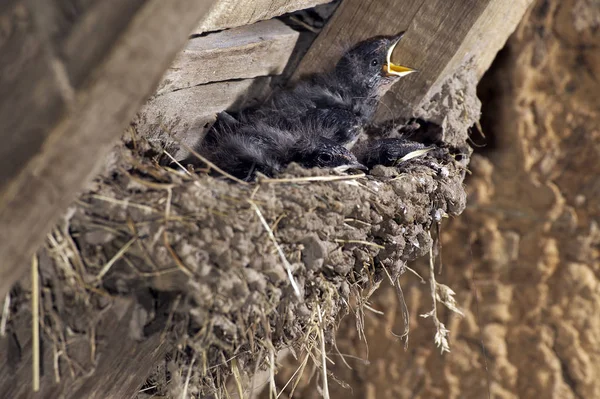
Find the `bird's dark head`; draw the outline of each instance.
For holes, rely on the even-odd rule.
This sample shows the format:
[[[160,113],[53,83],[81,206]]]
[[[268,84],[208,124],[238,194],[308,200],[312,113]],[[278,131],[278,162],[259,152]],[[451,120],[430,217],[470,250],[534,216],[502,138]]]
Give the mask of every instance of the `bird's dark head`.
[[[402,77],[416,71],[415,69],[395,64],[391,60],[392,53],[404,34],[404,31],[397,35],[391,36],[380,36],[369,39],[359,43],[345,53],[336,66],[336,74],[342,78],[353,83],[355,85],[363,86],[368,95],[382,95],[396,82]]]
[[[364,165],[360,164],[354,155],[347,149],[331,140],[324,138],[320,138],[318,145],[311,150],[304,153],[298,161],[302,166],[309,168],[315,167],[326,168],[344,167],[358,169],[365,169]]]

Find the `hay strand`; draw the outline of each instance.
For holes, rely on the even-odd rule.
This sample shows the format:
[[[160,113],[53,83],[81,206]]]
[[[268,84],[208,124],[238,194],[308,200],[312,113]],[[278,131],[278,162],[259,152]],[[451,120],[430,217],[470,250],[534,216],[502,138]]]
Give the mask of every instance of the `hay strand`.
[[[327,359],[325,349],[325,340],[322,314],[320,304],[317,304],[317,311],[319,322],[319,329],[318,327],[320,345],[321,359],[321,365],[323,381],[323,395],[324,399],[330,399],[328,384],[327,363]]]
[[[366,177],[365,173],[361,173],[353,175],[347,175],[337,176],[333,175],[323,176],[309,176],[290,178],[272,178],[262,177],[258,179],[259,183],[273,184],[288,183],[300,183],[321,182],[340,181],[349,180],[353,180]]]
[[[283,251],[277,241],[274,235],[273,231],[265,219],[260,209],[255,202],[248,200],[249,204],[253,207],[261,223],[267,232],[269,237],[273,243],[283,263],[287,273],[288,277],[293,288],[294,292],[298,299],[302,299],[299,287],[292,273],[291,269],[291,265],[287,259]]]
[[[188,390],[193,368],[195,363],[196,358],[195,355],[194,355],[188,368],[187,374],[185,382],[181,396],[181,399],[187,399],[188,395]]]
[[[9,318],[10,312],[10,307],[11,299],[10,292],[8,292],[5,297],[5,299],[3,305],[2,315],[0,321],[0,337],[5,337],[6,333],[6,326]]]
[[[96,283],[100,282],[104,276],[108,273],[111,268],[127,251],[137,240],[137,237],[133,237],[101,268],[100,272],[96,275],[95,279]]]
[[[40,388],[40,339],[39,308],[39,284],[38,261],[37,253],[32,256],[31,269],[31,297],[32,319],[32,388],[33,392],[38,392]]]

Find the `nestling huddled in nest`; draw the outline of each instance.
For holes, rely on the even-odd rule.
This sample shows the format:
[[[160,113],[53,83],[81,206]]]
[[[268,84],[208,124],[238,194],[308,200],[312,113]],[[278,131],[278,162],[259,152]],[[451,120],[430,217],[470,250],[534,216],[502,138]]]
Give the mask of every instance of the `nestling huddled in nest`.
[[[411,68],[394,64],[390,60],[392,52],[402,37],[403,33],[393,36],[381,36],[369,39],[358,44],[344,54],[331,71],[310,76],[290,88],[275,91],[267,102],[258,107],[244,110],[234,116],[222,112],[199,146],[197,152],[226,172],[240,179],[253,180],[257,172],[272,177],[293,162],[308,168],[313,167],[331,168],[338,167],[365,169],[380,163],[390,164],[412,150],[424,148],[424,145],[402,137],[382,140],[361,146],[355,154],[350,151],[365,128],[373,122],[373,117],[383,95],[401,78],[415,71]],[[196,157],[190,156],[183,164],[202,164]]]

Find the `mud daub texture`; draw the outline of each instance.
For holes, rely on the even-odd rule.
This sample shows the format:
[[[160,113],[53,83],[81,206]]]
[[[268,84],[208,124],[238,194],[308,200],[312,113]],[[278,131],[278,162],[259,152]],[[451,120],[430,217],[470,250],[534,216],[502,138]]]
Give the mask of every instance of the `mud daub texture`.
[[[110,185],[103,185],[97,193],[84,195],[71,221],[71,231],[79,237],[76,241],[84,258],[88,259],[87,272],[96,276],[113,255],[135,239],[122,257],[103,278],[103,288],[114,294],[126,295],[144,285],[157,292],[182,296],[174,315],[174,323],[183,322],[185,327],[173,338],[196,353],[206,355],[209,368],[235,356],[243,369],[257,360],[258,354],[293,344],[310,346],[315,337],[306,336],[309,330],[322,325],[330,330],[340,313],[346,313],[352,296],[379,283],[386,275],[397,276],[405,263],[427,253],[431,245],[428,229],[436,215],[461,213],[465,205],[460,166],[454,163],[445,164],[438,173],[419,162],[404,169],[377,167],[371,176],[324,182],[268,182],[242,187],[208,177],[188,178],[160,170],[161,177],[145,184],[141,176],[151,174],[142,168],[117,173]],[[259,212],[273,229],[276,240],[289,262],[302,299],[296,298],[283,262],[259,217]],[[326,171],[293,169],[284,177],[294,181],[304,175],[330,177]],[[166,320],[145,319],[143,329],[164,329]],[[229,374],[231,364],[227,363],[207,375],[216,378],[216,373]],[[323,323],[319,322],[317,304],[321,308]],[[155,309],[145,309],[149,316]]]
[[[159,166],[160,148],[137,135],[132,127],[108,169],[71,208],[64,224],[56,228],[39,258],[47,320],[44,339],[63,349],[53,367],[64,374],[68,365],[72,375],[89,374],[91,369],[79,370],[71,366],[70,340],[78,337],[78,345],[89,346],[92,361],[96,357],[97,320],[122,297],[133,301],[127,336],[139,341],[159,338],[165,354],[150,377],[143,394],[166,394],[179,397],[185,388],[190,395],[205,397],[223,389],[228,375],[243,383],[256,369],[270,365],[279,348],[291,347],[297,355],[309,353],[317,357],[322,339],[331,344],[339,318],[349,312],[352,303],[360,303],[385,279],[398,277],[406,263],[429,252],[432,242],[428,229],[445,214],[458,216],[465,207],[464,177],[466,153],[460,163],[449,157],[441,161],[428,155],[402,163],[396,167],[376,167],[368,174],[339,176],[328,170],[305,170],[293,165],[278,179],[264,179],[255,184],[243,185],[200,174],[190,174]],[[446,117],[446,141],[463,146],[467,138],[466,120],[472,124],[479,116],[478,101],[474,107],[465,106],[464,96],[474,96],[474,86],[462,75],[445,84],[439,95],[446,103],[461,106],[460,127]],[[14,314],[26,308],[26,302],[14,300]],[[291,285],[290,271],[298,286],[299,296]],[[18,295],[28,295],[25,283]]]

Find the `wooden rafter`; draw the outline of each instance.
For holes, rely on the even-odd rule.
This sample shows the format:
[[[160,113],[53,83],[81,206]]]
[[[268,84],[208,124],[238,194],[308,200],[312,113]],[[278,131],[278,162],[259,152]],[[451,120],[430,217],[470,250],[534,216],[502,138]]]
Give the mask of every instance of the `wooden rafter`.
[[[315,41],[297,69],[294,77],[328,68],[352,44],[372,36],[393,34],[406,30],[406,34],[394,52],[393,59],[402,64],[417,68],[420,72],[406,77],[396,85],[386,99],[394,115],[409,115],[431,89],[442,82],[467,60],[472,59],[480,77],[515,28],[533,0],[346,0],[341,3],[335,14]]]

